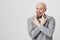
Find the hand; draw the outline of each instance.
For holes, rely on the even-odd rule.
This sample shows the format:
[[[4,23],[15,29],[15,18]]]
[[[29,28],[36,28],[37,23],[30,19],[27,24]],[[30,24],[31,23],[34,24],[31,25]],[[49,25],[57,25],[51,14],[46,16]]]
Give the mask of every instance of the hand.
[[[41,24],[39,22],[36,17],[35,17],[33,21],[33,23],[39,27]]]

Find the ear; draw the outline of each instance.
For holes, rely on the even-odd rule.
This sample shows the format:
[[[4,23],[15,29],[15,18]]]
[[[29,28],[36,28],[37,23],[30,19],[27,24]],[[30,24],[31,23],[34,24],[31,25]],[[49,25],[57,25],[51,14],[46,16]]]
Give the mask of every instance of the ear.
[[[43,13],[48,9],[46,8],[45,8]]]
[[[47,9],[46,7],[44,11],[48,10]]]

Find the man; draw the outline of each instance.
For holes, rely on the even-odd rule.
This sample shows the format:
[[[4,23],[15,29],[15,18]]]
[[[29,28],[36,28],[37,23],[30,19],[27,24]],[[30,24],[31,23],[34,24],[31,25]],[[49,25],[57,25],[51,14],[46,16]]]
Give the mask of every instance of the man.
[[[28,32],[30,36],[32,39],[33,40],[52,40],[53,35],[55,28],[55,19],[52,17],[45,14],[46,9],[47,9],[45,4],[42,2],[40,2],[36,4],[36,14],[38,15],[28,18],[27,24],[28,28]]]

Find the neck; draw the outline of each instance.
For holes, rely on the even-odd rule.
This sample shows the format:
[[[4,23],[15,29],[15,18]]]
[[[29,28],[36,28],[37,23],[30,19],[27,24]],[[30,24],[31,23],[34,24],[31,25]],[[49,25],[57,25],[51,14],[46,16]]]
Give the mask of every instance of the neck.
[[[42,15],[40,16],[37,15],[37,19],[42,18]]]

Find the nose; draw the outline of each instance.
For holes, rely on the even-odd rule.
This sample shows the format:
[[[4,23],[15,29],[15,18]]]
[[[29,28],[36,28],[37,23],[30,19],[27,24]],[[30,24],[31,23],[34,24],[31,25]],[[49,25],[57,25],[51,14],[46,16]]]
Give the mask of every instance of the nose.
[[[38,12],[41,12],[39,9]]]

